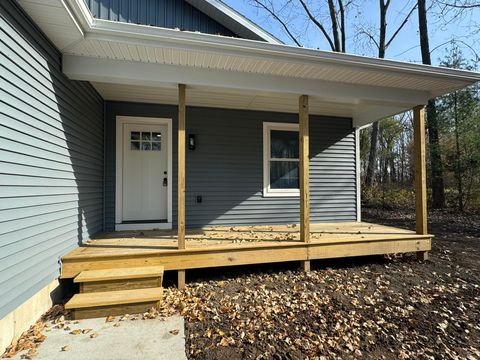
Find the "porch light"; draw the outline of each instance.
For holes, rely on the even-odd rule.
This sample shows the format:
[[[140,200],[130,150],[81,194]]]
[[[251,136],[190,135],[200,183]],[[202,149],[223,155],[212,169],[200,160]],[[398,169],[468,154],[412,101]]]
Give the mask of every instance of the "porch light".
[[[195,134],[189,134],[188,137],[188,149],[191,150],[195,150],[196,146],[196,139]]]

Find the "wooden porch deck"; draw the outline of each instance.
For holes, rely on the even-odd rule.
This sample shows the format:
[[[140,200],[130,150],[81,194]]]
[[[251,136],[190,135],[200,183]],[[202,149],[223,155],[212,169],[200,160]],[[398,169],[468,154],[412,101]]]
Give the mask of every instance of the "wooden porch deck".
[[[310,260],[354,256],[427,251],[431,249],[431,235],[419,235],[412,231],[362,222],[341,222],[343,223],[311,224],[311,234],[309,243],[300,240],[299,225],[279,225],[216,227],[187,231],[186,242],[186,249],[178,249],[176,231],[153,231],[119,232],[107,234],[90,241],[62,257],[62,278],[72,278],[84,270],[88,270],[155,265],[164,266],[165,270],[180,270],[223,266]]]

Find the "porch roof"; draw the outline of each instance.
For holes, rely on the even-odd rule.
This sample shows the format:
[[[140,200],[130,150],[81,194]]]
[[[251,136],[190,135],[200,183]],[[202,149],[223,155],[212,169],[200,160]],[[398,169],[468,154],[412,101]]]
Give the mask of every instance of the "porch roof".
[[[480,80],[480,74],[474,72],[302,48],[287,45],[175,30],[94,19],[82,0],[59,1],[71,22],[71,34],[78,31],[78,38],[67,43],[62,40],[64,59],[64,71],[71,79],[91,81],[107,100],[123,100],[177,104],[177,83],[183,83],[189,86],[188,105],[294,112],[298,111],[298,94],[310,95],[311,114],[353,117],[354,126],[360,126],[388,116],[408,110],[417,105],[426,103],[428,99],[465,87]],[[52,30],[52,22],[59,21],[57,17],[40,23],[48,35]],[[19,0],[24,4],[33,0]],[[49,4],[58,0],[49,0]]]

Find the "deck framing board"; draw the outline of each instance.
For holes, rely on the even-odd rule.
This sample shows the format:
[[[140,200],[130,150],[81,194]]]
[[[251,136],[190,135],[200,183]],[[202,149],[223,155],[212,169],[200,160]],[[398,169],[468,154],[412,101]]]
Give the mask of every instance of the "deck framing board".
[[[94,256],[95,252],[89,256],[67,256],[62,259],[62,278],[72,278],[82,271],[123,267],[152,266],[164,266],[165,270],[177,270],[268,263],[316,260],[320,259],[359,256],[426,251],[431,249],[431,235],[418,235],[414,234],[398,234],[392,235],[388,238],[376,238],[372,237],[358,240],[340,239],[327,241],[306,243],[300,241],[265,243],[258,244],[215,247],[209,246],[198,248],[179,250],[166,250],[153,252],[124,254],[115,254]]]

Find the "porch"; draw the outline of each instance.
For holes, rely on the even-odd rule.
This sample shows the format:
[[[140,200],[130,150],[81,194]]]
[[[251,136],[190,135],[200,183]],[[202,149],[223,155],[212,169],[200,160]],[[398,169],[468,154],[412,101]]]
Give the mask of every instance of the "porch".
[[[129,40],[90,36],[91,49],[73,47],[64,58],[64,72],[72,79],[90,81],[107,103],[105,118],[106,175],[104,229],[121,231],[129,229],[174,229],[166,232],[113,234],[90,242],[62,258],[62,277],[69,278],[84,270],[161,265],[167,270],[178,270],[178,284],[181,289],[185,284],[185,271],[189,269],[275,262],[300,261],[304,270],[309,270],[311,260],[352,256],[414,252],[424,259],[431,246],[431,237],[427,232],[424,103],[442,89],[456,86],[447,74],[430,74],[426,68],[404,64],[296,49],[224,39],[220,45],[215,39],[157,29],[128,27]],[[416,207],[416,232],[360,222],[360,161],[359,132],[362,127],[376,120],[413,109]],[[138,59],[120,58],[108,53],[95,55],[96,48],[105,44],[132,49],[131,39],[138,36],[142,40],[134,45],[141,55]],[[148,162],[143,160],[164,151],[168,152],[163,158]],[[299,225],[259,226],[259,224],[295,223]],[[203,228],[212,225],[233,224],[234,228],[226,227]],[[246,227],[234,226],[240,224],[253,224]],[[147,58],[152,50],[155,58]]]
[[[305,243],[300,237],[298,224],[285,225],[238,226],[230,227],[208,227],[201,229],[187,230],[185,240],[185,249],[179,249],[176,231],[155,231],[119,232],[102,235],[67,254],[62,259],[62,278],[73,278],[83,271],[124,267],[152,266],[159,265],[164,266],[165,270],[180,270],[226,266],[295,261],[306,263],[310,260],[369,255],[415,252],[422,254],[431,249],[431,235],[424,235],[398,228],[362,222],[342,222],[334,223],[311,224],[310,241]]]

